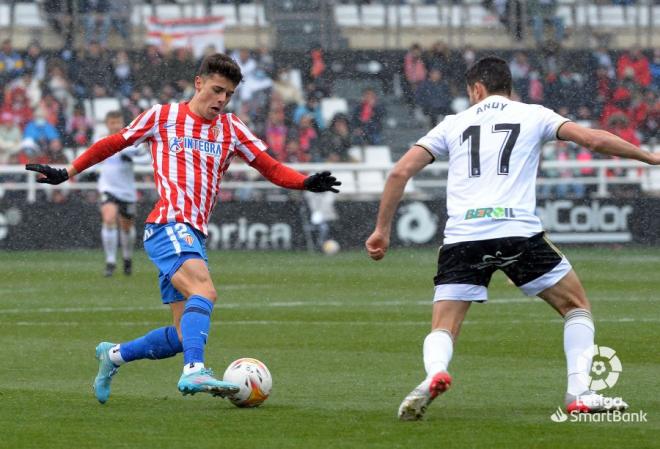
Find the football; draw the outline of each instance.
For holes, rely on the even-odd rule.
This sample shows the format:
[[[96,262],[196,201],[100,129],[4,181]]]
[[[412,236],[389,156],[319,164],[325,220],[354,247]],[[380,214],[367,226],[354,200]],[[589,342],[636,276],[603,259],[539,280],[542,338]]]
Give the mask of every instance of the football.
[[[232,362],[225,371],[223,378],[224,381],[233,383],[240,386],[239,392],[228,398],[232,403],[239,407],[256,407],[260,405],[269,397],[272,387],[272,377],[268,369],[264,363],[254,358],[241,358]]]
[[[331,240],[326,240],[322,245],[322,252],[327,255],[334,255],[338,253],[340,249],[340,247],[339,243],[335,240],[329,239]]]

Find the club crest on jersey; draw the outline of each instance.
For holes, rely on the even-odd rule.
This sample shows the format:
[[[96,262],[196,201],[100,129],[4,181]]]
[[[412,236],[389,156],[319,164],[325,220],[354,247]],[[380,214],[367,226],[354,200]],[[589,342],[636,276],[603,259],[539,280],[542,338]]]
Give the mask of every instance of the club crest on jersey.
[[[220,133],[220,129],[218,126],[214,126],[210,128],[208,132],[211,140],[217,140]]]
[[[176,137],[176,136],[170,138],[168,144],[169,142],[169,152],[173,154],[176,154],[183,150],[183,138],[181,137]]]
[[[193,237],[189,234],[184,234],[184,239],[188,246],[193,246],[193,241],[194,243]]]

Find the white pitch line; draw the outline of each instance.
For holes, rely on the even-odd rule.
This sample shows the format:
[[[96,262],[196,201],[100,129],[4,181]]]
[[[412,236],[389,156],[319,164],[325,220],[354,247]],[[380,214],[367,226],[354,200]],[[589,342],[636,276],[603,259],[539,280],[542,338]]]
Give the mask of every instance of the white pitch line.
[[[390,322],[346,320],[342,321],[288,320],[240,320],[236,321],[216,321],[211,324],[213,327],[242,326],[254,325],[258,326],[269,325],[282,325],[286,326],[295,325],[326,326],[347,326],[351,325],[364,326],[392,327],[405,326],[428,326],[430,321],[402,321]],[[462,324],[471,325],[496,324],[560,324],[564,320],[553,318],[551,319],[540,319],[482,320],[467,320]],[[26,321],[8,322],[0,322],[1,326],[49,327],[74,327],[90,324],[86,321],[68,321],[60,322]],[[93,323],[93,326],[130,327],[151,327],[162,326],[164,322],[154,321],[132,321],[130,322],[113,322]],[[622,317],[620,318],[605,318],[596,320],[596,324],[601,323],[660,323],[660,318],[640,318]]]

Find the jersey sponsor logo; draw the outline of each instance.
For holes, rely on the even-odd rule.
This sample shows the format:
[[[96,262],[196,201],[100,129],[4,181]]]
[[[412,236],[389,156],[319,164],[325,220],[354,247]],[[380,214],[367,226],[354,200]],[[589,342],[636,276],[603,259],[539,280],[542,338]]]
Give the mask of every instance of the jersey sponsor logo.
[[[499,268],[507,267],[512,264],[517,262],[519,257],[524,253],[522,252],[508,257],[504,257],[500,251],[497,251],[494,256],[492,255],[484,255],[482,258],[482,262],[477,264],[473,264],[472,267],[477,269],[481,269],[493,266]]]
[[[516,218],[512,208],[494,207],[496,208],[489,207],[483,208],[468,209],[465,215],[466,220],[483,218],[502,219],[512,218]]]
[[[222,144],[201,139],[189,137],[173,137],[169,139],[169,152],[172,154],[176,154],[184,150],[199,151],[214,156],[220,156],[222,153]]]

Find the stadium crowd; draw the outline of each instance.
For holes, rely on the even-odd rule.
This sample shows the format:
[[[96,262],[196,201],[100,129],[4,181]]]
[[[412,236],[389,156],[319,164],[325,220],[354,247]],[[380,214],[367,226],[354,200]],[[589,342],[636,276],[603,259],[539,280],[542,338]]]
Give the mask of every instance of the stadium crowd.
[[[379,95],[401,92],[401,108],[407,107],[422,127],[432,126],[440,117],[467,107],[464,88],[459,82],[466,67],[483,52],[468,47],[453,51],[441,41],[429,48],[414,44],[400,56],[398,72],[403,75],[386,81],[386,89],[365,89],[361,99],[350,106],[349,110],[324,121],[320,108],[323,99],[335,95],[331,56],[318,47],[297,60],[296,66],[280,64],[267,47],[253,52],[243,48],[231,52],[243,71],[244,79],[235,96],[232,107],[245,123],[267,142],[273,155],[281,161],[294,162],[350,161],[349,149],[354,145],[386,144],[381,131],[387,124],[387,111]],[[65,148],[85,148],[96,138],[94,121],[84,106],[86,100],[110,97],[118,99],[128,121],[153,104],[179,101],[191,97],[194,90],[192,82],[198,62],[186,48],[164,52],[152,45],[134,51],[110,50],[94,40],[77,51],[44,52],[38,40],[31,42],[24,51],[17,51],[7,38],[0,46],[0,84],[4,86],[0,117],[0,164],[67,163]],[[617,54],[603,47],[586,51],[578,59],[552,43],[534,51],[515,51],[511,53],[510,64],[514,79],[515,97],[527,102],[543,104],[572,119],[591,122],[636,144],[656,144],[660,113],[660,49],[646,53],[637,47]],[[543,155],[547,159],[565,160],[572,159],[587,160],[593,157],[589,151],[567,145],[557,145],[552,154]],[[575,173],[545,173],[549,176],[591,175],[588,168]]]

